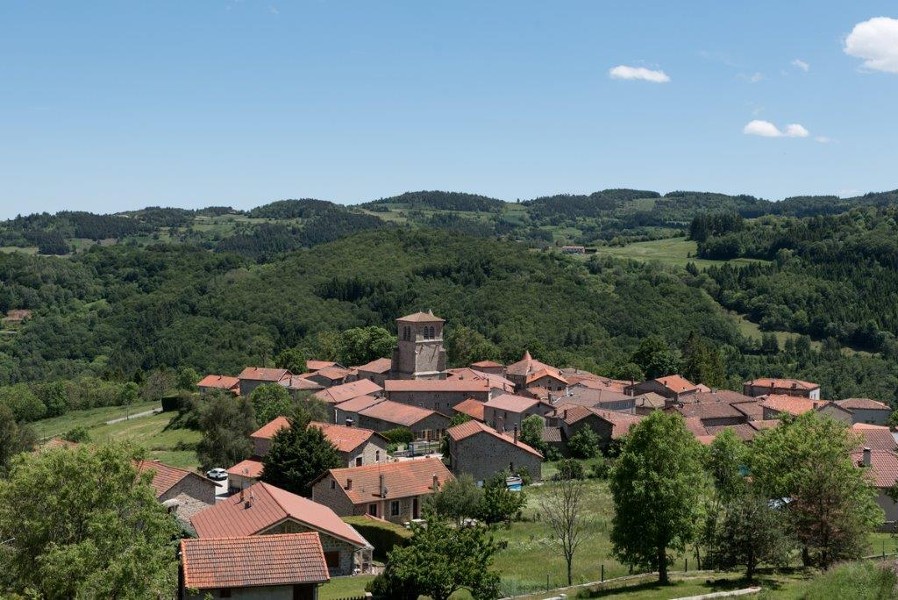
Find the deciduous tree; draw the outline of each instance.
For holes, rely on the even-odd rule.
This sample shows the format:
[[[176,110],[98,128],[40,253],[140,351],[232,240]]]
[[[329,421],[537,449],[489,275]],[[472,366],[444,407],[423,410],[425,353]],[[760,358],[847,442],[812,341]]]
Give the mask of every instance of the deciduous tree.
[[[264,384],[255,388],[249,395],[249,399],[252,404],[257,423],[261,425],[269,422],[279,416],[286,416],[292,409],[293,401],[289,393],[285,387],[277,384]]]
[[[344,466],[335,446],[327,439],[321,429],[309,426],[310,421],[306,413],[300,411],[289,417],[290,426],[278,431],[273,438],[270,450],[263,459],[263,471],[262,480],[275,486],[306,497],[311,497],[311,483],[318,477],[330,469]]]
[[[539,503],[543,519],[547,522],[554,535],[552,542],[559,547],[566,561],[568,586],[572,585],[572,569],[574,557],[578,548],[587,534],[591,523],[591,519],[584,505],[586,490],[585,483],[581,480],[570,478],[552,484],[548,490],[540,499]]]
[[[648,567],[659,570],[659,582],[668,583],[667,567],[670,561],[669,550],[682,551],[693,538],[696,529],[700,500],[707,484],[700,462],[700,447],[694,436],[687,430],[681,415],[656,411],[631,429],[612,474],[611,487],[615,508],[611,537],[614,554],[625,564]]]
[[[245,398],[234,398],[229,395],[219,394],[211,394],[197,405],[198,415],[197,422],[203,436],[197,446],[197,455],[203,468],[222,467],[226,468],[249,457],[252,450],[249,435],[258,428],[251,402]]]

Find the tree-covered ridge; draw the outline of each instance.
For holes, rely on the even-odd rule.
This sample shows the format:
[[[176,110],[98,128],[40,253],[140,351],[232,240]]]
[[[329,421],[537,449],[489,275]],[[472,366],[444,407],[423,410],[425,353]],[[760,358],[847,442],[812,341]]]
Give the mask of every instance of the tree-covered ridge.
[[[722,305],[746,314],[765,329],[794,331],[820,339],[831,338],[856,348],[898,356],[898,308],[894,301],[898,286],[898,208],[890,206],[881,208],[859,208],[840,215],[797,219],[768,217],[727,227],[705,229],[699,225],[700,217],[693,222],[692,229],[699,233],[698,256],[705,258],[757,257],[772,260],[769,265],[751,265],[739,268],[724,265],[707,270],[714,283],[707,288]]]
[[[384,205],[397,205],[406,208],[418,209],[425,208],[450,211],[469,212],[501,212],[505,204],[502,200],[474,194],[440,191],[418,191],[416,192],[407,192],[400,195],[376,200],[362,206],[377,211],[382,209]]]

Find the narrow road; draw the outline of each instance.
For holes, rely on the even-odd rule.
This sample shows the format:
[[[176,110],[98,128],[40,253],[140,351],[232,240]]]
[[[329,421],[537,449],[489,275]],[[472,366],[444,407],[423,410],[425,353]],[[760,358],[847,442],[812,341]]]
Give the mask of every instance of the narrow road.
[[[105,424],[110,425],[125,421],[134,419],[142,417],[151,416],[158,413],[163,410],[160,408],[156,408],[151,410],[133,414],[127,416],[114,419],[105,422]]]

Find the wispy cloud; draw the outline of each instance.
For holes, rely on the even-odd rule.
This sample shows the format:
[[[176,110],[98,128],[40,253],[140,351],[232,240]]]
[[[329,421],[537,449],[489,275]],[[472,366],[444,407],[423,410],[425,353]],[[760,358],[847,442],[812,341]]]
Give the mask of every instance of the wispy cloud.
[[[817,142],[823,144],[827,144],[831,142],[832,141],[830,137],[824,136],[817,136],[813,139]]]
[[[279,9],[275,6],[273,5],[269,5],[268,9],[270,13],[275,15],[279,15],[280,13]]]
[[[783,131],[772,123],[764,120],[753,120],[744,126],[743,133],[747,135],[751,135],[763,137],[776,138],[788,137],[795,138],[803,138],[809,136],[809,131],[803,126],[799,124],[788,124]]]
[[[876,17],[860,23],[856,24],[845,40],[844,52],[849,55],[863,60],[863,69],[881,71],[891,73],[898,73],[898,19],[883,17]]]
[[[619,65],[609,69],[609,75],[612,79],[629,80],[640,80],[655,83],[666,83],[671,81],[670,77],[662,70],[654,70],[642,67],[636,67],[624,65]]]
[[[794,67],[803,71],[804,72],[808,72],[810,68],[810,64],[802,60],[795,58],[790,64]]]
[[[756,72],[750,75],[746,74],[740,74],[738,77],[753,84],[761,81],[764,79],[764,75],[760,72]]]

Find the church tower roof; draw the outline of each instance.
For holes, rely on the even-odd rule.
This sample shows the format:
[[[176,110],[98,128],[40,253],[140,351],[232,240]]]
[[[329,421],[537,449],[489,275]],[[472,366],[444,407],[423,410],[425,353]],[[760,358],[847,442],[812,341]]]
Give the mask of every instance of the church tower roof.
[[[416,322],[420,323],[424,322],[428,323],[445,322],[445,320],[434,315],[432,311],[425,312],[418,312],[396,319],[400,322]]]

